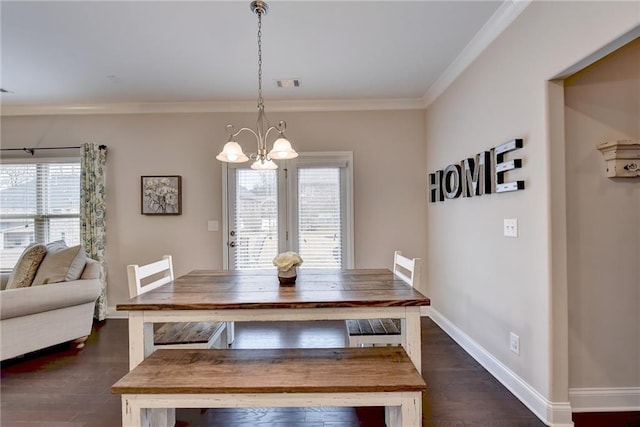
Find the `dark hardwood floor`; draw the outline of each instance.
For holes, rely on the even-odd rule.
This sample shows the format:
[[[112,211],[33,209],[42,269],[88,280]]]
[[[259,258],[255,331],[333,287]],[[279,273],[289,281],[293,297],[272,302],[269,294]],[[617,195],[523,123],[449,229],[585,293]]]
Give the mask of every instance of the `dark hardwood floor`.
[[[121,425],[119,396],[110,394],[110,386],[128,371],[127,321],[112,319],[96,326],[84,349],[79,351],[62,345],[1,363],[0,376],[0,426],[5,427],[112,427]],[[544,426],[535,416],[428,318],[422,318],[423,374],[429,389],[423,398],[424,417],[422,425],[440,427],[467,426],[515,427]],[[382,427],[384,417],[382,408],[284,408],[280,409],[210,409],[206,411],[181,409],[177,411],[178,427],[214,426],[235,427],[338,427],[355,426]],[[302,347],[334,347],[344,345],[343,322],[317,322],[298,324],[291,322],[237,323],[235,348]],[[639,425],[620,423],[619,427]],[[605,423],[607,427],[617,425]]]

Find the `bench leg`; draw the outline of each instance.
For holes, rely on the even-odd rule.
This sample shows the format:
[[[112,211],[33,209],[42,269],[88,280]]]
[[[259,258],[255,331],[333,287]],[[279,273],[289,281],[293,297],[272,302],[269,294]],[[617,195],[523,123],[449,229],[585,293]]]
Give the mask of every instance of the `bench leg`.
[[[418,393],[415,397],[407,399],[406,404],[403,404],[401,408],[402,416],[402,420],[403,426],[422,426],[422,402],[421,393]]]
[[[130,400],[123,396],[122,399],[122,423],[123,427],[156,427],[163,426],[174,427],[176,422],[175,415],[175,409],[172,408],[168,409],[153,409],[141,408],[137,401],[138,400]]]
[[[385,406],[385,423],[387,427],[407,427],[422,426],[422,401],[421,394],[419,393],[416,395],[408,396],[402,399],[402,403],[401,406]]]
[[[402,417],[401,408],[397,406],[386,406],[385,409],[385,423],[386,427],[402,427]]]
[[[174,427],[176,422],[175,417],[175,408],[156,408],[148,410],[151,415],[150,417],[153,421],[151,427]]]
[[[122,396],[122,427],[151,427],[150,409],[141,409],[135,402],[130,400],[124,396]]]

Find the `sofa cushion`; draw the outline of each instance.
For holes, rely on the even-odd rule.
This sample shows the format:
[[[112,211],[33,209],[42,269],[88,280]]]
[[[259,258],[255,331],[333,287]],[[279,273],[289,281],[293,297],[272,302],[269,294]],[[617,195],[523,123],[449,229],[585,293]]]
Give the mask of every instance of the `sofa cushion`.
[[[86,254],[82,246],[72,246],[74,247],[53,249],[48,251],[41,264],[33,281],[32,286],[76,280],[80,278],[84,269],[86,262]]]
[[[47,252],[45,245],[38,243],[34,243],[26,248],[20,256],[7,283],[6,289],[12,289],[31,286],[37,271]]]
[[[45,245],[47,249],[47,252],[54,251],[58,251],[64,249],[68,247],[65,241],[63,240],[58,240],[56,241],[50,242]]]
[[[87,258],[85,267],[80,278],[81,279],[95,279],[99,278],[102,270],[101,264],[97,261],[90,258]]]

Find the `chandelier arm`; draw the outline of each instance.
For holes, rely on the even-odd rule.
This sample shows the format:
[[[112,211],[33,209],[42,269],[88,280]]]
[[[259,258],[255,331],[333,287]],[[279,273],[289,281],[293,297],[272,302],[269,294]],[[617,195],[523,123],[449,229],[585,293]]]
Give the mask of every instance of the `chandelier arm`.
[[[259,137],[257,133],[253,130],[250,128],[244,127],[240,129],[237,132],[233,133],[230,132],[230,133],[234,138],[244,131],[248,131],[254,135],[259,142]]]
[[[266,154],[266,137],[262,140],[259,135],[252,128],[243,127],[236,132],[231,134],[233,138],[234,138],[244,131],[247,131],[254,135],[256,139],[257,147],[257,152],[250,154],[249,157],[250,160],[265,159],[270,160]]]
[[[270,126],[267,130],[264,137],[265,145],[266,146],[268,134],[273,130],[274,130],[280,133],[282,133],[282,131],[279,127],[275,126]]]

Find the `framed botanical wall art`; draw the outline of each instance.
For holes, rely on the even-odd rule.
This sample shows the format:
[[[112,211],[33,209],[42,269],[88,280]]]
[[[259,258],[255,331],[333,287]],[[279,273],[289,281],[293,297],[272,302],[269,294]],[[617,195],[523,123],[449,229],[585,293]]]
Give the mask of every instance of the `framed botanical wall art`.
[[[170,175],[166,176],[141,176],[141,214],[146,215],[180,215],[182,208],[182,199],[181,176],[175,175]]]

